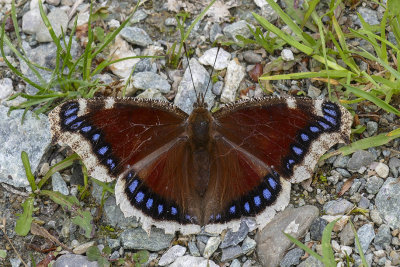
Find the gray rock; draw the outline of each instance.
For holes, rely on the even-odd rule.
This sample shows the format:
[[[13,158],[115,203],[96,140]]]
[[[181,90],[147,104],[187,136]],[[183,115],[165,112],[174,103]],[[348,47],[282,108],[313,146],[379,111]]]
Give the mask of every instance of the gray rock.
[[[242,20],[226,26],[223,30],[224,34],[229,38],[234,40],[235,42],[239,42],[238,38],[237,40],[236,37],[238,35],[240,35],[246,38],[249,38],[251,35],[251,33],[247,25],[249,25],[246,21]]]
[[[357,233],[361,247],[364,253],[367,251],[369,246],[373,239],[374,239],[375,235],[374,229],[372,224],[365,224],[359,228],[357,232]],[[358,248],[356,246],[356,252],[358,252]]]
[[[396,246],[400,246],[400,239],[396,236],[392,238],[391,243],[392,245]]]
[[[361,196],[361,198],[358,204],[358,207],[364,209],[368,209],[370,205],[370,203],[369,199],[364,196]]]
[[[342,174],[342,176],[347,178],[351,176],[351,175],[346,169],[342,168],[336,168],[336,170],[341,176]]]
[[[243,254],[244,254],[248,255],[247,254],[255,249],[257,243],[252,238],[248,237],[246,237],[246,238],[243,242],[241,247]]]
[[[13,258],[11,258],[9,259],[11,266],[12,267],[20,267],[21,263],[22,263],[20,259],[17,257]]]
[[[395,157],[391,157],[393,158],[390,158],[388,165],[389,165],[390,170],[395,178],[399,175],[398,170],[398,169],[400,166],[400,159]]]
[[[99,266],[97,262],[95,261],[89,261],[86,256],[79,255],[73,254],[66,254],[59,257],[58,257],[56,261],[54,262],[53,267],[78,266],[94,267],[98,267]]]
[[[24,110],[16,110],[11,112],[10,116],[7,116],[8,108],[0,105],[0,183],[3,182],[18,187],[24,187],[29,185],[21,159],[21,152],[24,151],[28,154],[32,171],[33,173],[37,168],[41,158],[51,141],[49,122],[47,116],[40,114],[38,119],[30,110],[26,114],[25,119],[23,124],[21,124],[21,120]]]
[[[165,25],[168,26],[177,26],[177,21],[175,17],[168,17],[170,18],[166,18],[164,22]]]
[[[68,25],[68,20],[69,22],[68,16],[63,10],[59,8],[54,8],[47,16],[57,37],[61,35],[61,29],[66,30]],[[47,27],[41,19],[41,22],[36,32],[36,40],[39,42],[48,42],[52,41],[52,39]]]
[[[210,27],[209,36],[211,42],[215,42],[215,41],[219,36],[223,36],[222,34],[222,30],[219,24],[217,23],[215,23]]]
[[[46,0],[46,2],[52,5],[57,6],[60,4],[61,0]]]
[[[311,239],[317,241],[321,241],[322,238],[322,234],[325,228],[328,224],[329,223],[325,220],[319,217],[320,218],[316,218],[312,223],[310,227],[310,231]]]
[[[120,35],[128,42],[132,44],[140,46],[145,47],[153,43],[147,32],[140,28],[136,27],[126,27],[121,30]]]
[[[108,245],[112,250],[117,249],[120,247],[121,243],[119,239],[117,239],[107,238],[107,243]]]
[[[161,100],[167,102],[168,100],[163,96],[159,90],[150,88],[151,89],[147,89],[143,92],[136,96],[138,98],[152,99],[157,100]]]
[[[221,96],[221,102],[226,103],[235,101],[236,97],[236,93],[241,81],[242,81],[246,74],[245,72],[245,68],[239,63],[237,59],[232,59],[229,63],[226,74],[224,87]]]
[[[241,267],[241,264],[239,260],[235,259],[234,259],[229,266],[230,267]]]
[[[166,251],[161,257],[158,263],[158,265],[163,266],[165,266],[172,263],[173,262],[179,257],[183,256],[185,254],[186,250],[186,248],[182,246],[179,245],[175,245]]]
[[[353,208],[353,204],[345,199],[340,198],[340,199],[330,201],[325,204],[323,208],[324,212],[328,215],[339,215],[344,214],[348,212]]]
[[[379,189],[380,189],[384,182],[384,180],[376,176],[371,176],[373,177],[368,177],[365,186],[366,191],[371,194],[375,194],[378,193]]]
[[[216,95],[221,95],[223,87],[224,87],[224,83],[221,81],[216,81],[218,82],[214,83],[212,90],[212,92]]]
[[[9,97],[13,92],[13,87],[12,80],[9,78],[3,78],[5,79],[0,79],[0,101],[5,99]]]
[[[374,222],[377,226],[378,224],[378,226],[382,224],[383,222],[382,218],[380,216],[379,212],[375,209],[374,209],[370,211],[370,217],[373,223]]]
[[[294,60],[294,56],[292,51],[289,49],[283,49],[281,52],[281,56],[284,61],[292,61]]]
[[[382,224],[378,229],[376,236],[375,236],[373,244],[376,246],[378,246],[381,248],[385,248],[385,245],[390,245],[392,237],[390,228],[388,225],[384,224]]]
[[[38,9],[34,9],[30,10],[23,15],[22,20],[22,31],[25,33],[29,34],[33,34],[37,32],[42,22],[42,19],[40,14],[40,10],[37,8]]]
[[[358,171],[361,167],[365,166],[366,167],[373,162],[375,158],[373,154],[371,152],[362,150],[359,150],[354,153],[348,162],[347,167],[350,171]]]
[[[117,204],[114,196],[109,196],[104,203],[103,210],[104,211],[103,216],[104,221],[109,225],[113,227],[127,228],[130,227],[136,227],[139,225],[138,222],[135,217],[125,217],[124,215]]]
[[[230,246],[232,247],[224,248],[223,247],[222,252],[221,261],[223,262],[230,261],[243,255],[243,252],[240,246]]]
[[[358,12],[364,20],[367,23],[371,25],[376,25],[380,24],[380,18],[379,20],[377,11],[371,9],[367,7],[359,7],[357,10]],[[354,23],[359,26],[361,27],[362,26],[361,22],[358,17]]]
[[[375,171],[379,177],[386,178],[388,177],[389,173],[389,167],[385,164],[381,162],[380,162],[376,165],[375,170]]]
[[[174,236],[169,234],[165,234],[163,230],[156,228],[152,228],[149,236],[142,228],[136,228],[132,229],[127,229],[123,231],[120,237],[122,245],[123,245],[124,249],[136,249],[138,250],[143,249],[151,251],[158,251],[163,249],[168,248]]]
[[[246,62],[252,64],[260,63],[262,61],[262,57],[261,55],[249,50],[248,50],[243,53],[243,57]]]
[[[197,257],[201,256],[199,249],[197,247],[195,242],[191,241],[188,243],[188,247],[191,255]]]
[[[204,65],[214,66],[215,71],[216,70],[221,70],[226,69],[228,65],[231,58],[231,54],[224,50],[225,49],[215,47],[207,50],[204,53],[199,59],[199,62]],[[218,52],[218,57],[217,54],[217,50]],[[214,64],[215,61],[215,66]]]
[[[134,74],[141,72],[152,72],[156,73],[157,71],[157,65],[152,58],[142,58],[135,66]]]
[[[59,192],[64,195],[69,195],[69,192],[68,187],[66,183],[59,172],[56,172],[51,176],[52,180],[52,185],[53,191],[55,191]]]
[[[159,75],[153,72],[138,72],[140,73],[136,73],[133,77],[133,86],[136,88],[144,90],[149,89],[156,89],[160,91],[162,93],[167,93],[170,91],[171,87],[167,80]]]
[[[192,73],[191,74],[189,68],[187,68],[181,81],[178,87],[178,91],[175,97],[174,102],[175,106],[179,107],[180,109],[189,114],[193,111],[193,105],[196,101],[196,93],[205,93],[205,103],[207,103],[208,109],[211,109],[214,104],[214,96],[211,89],[213,84],[211,82],[207,89],[206,87],[209,82],[210,76],[206,69],[194,58],[189,61]]]
[[[232,232],[231,228],[226,234],[220,246],[220,248],[226,248],[230,246],[238,245],[241,242],[246,238],[249,231],[249,227],[247,225],[244,221],[242,221],[239,228],[237,232]]]
[[[361,179],[355,179],[354,178],[353,183],[350,188],[349,191],[349,195],[351,196],[355,194],[357,192],[358,192],[359,189],[362,183],[360,180]]]
[[[261,7],[261,16],[267,20],[271,23],[275,22],[279,17],[279,16],[275,10],[268,4]]]
[[[135,12],[135,13],[132,17],[130,21],[133,24],[137,23],[147,18],[147,16],[148,16],[146,12],[141,9],[140,9]]]
[[[370,136],[372,136],[377,132],[378,128],[378,123],[374,121],[368,121],[367,124],[366,128],[369,135]]]
[[[319,211],[317,207],[307,205],[302,207],[294,209],[295,208],[287,208],[282,212],[278,213],[267,226],[256,234],[257,252],[260,261],[262,265],[272,267],[279,266],[279,264],[286,252],[292,244],[288,238],[283,233],[288,226],[296,226],[287,228],[287,233],[296,238],[299,239],[304,236],[314,219],[318,217]]]
[[[340,178],[341,180],[342,176],[337,171],[333,170],[331,171],[331,175],[327,177],[327,181],[334,185],[336,185],[338,182]]]
[[[215,264],[215,262],[211,260],[203,258],[204,257],[194,257],[189,255],[185,255],[185,256],[180,257],[173,262],[169,267],[195,267],[193,266],[200,267],[219,267],[219,265]]]
[[[324,266],[322,262],[318,261],[317,259],[312,256],[309,257],[298,265],[298,267],[322,267]]]
[[[300,259],[304,254],[305,253],[302,249],[298,248],[294,248],[287,252],[283,259],[281,260],[280,265],[282,267],[287,267],[296,266],[300,263]]]
[[[350,159],[349,156],[345,156],[339,155],[340,156],[336,157],[335,161],[333,162],[333,166],[336,168],[344,168],[346,167],[349,160]]]
[[[352,245],[354,242],[354,238],[355,236],[352,228],[350,224],[349,223],[345,225],[343,229],[339,234],[340,242],[341,245],[348,246]]]
[[[207,242],[204,250],[203,255],[205,258],[210,258],[217,249],[221,242],[221,240],[219,236],[214,236],[216,237],[210,237]]]
[[[400,228],[400,184],[397,179],[390,177],[386,179],[386,180],[383,186],[382,186],[375,199],[375,204],[385,223],[389,225],[393,229]]]
[[[307,93],[308,96],[315,99],[316,98],[320,96],[321,94],[321,90],[318,88],[314,86],[310,85],[308,88]]]

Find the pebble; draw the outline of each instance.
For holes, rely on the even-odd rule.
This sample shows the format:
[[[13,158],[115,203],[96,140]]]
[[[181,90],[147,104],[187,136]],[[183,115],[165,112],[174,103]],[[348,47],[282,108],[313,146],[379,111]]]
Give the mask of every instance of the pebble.
[[[281,56],[284,61],[292,61],[294,60],[294,56],[292,51],[289,49],[283,49],[281,53]]]
[[[32,170],[36,170],[42,157],[51,141],[50,129],[48,117],[42,114],[37,117],[31,111],[27,111],[24,123],[21,125],[21,118],[25,110],[14,110],[8,116],[7,114],[9,110],[7,107],[0,105],[0,183],[5,183],[17,187],[25,187],[29,185],[21,159],[21,152],[25,151],[28,155],[31,167]]]
[[[313,256],[309,256],[307,259],[300,263],[297,267],[324,267],[323,263],[319,261],[315,258]]]
[[[369,136],[372,136],[377,132],[378,128],[378,123],[374,121],[368,121],[367,124],[366,128]]]
[[[218,236],[214,237],[210,237],[207,242],[203,253],[203,257],[208,258],[210,258],[213,254],[218,248],[221,242],[221,238]]]
[[[153,72],[149,72],[145,71],[147,72],[142,72],[136,73],[133,77],[133,86],[136,88],[143,90],[152,89],[156,89],[160,91],[162,93],[167,93],[171,90],[171,86],[167,80],[161,76]]]
[[[22,17],[22,31],[27,34],[35,34],[38,30],[40,27],[42,20],[39,9],[37,8],[35,9],[29,10],[29,11],[25,13]]]
[[[120,35],[128,42],[134,45],[145,47],[153,43],[147,32],[140,28],[136,27],[126,27],[121,30]]]
[[[249,227],[247,225],[244,221],[242,221],[238,230],[239,231],[233,232],[230,228],[229,230],[226,234],[220,246],[220,248],[226,248],[230,246],[238,245],[241,242],[246,238],[249,231]]]
[[[47,16],[49,21],[56,35],[56,36],[60,36],[62,28],[65,32],[65,30],[68,26],[68,22],[69,20],[68,16],[63,10],[59,8],[54,8]],[[36,30],[36,40],[39,42],[48,42],[52,41],[52,38],[49,32],[47,27],[44,23],[40,17],[40,24],[39,26]]]
[[[204,257],[194,257],[189,255],[185,255],[176,259],[173,263],[168,266],[171,267],[215,267],[219,267],[219,265],[215,264],[215,262],[211,260],[203,258]]]
[[[260,63],[262,61],[262,57],[261,55],[249,50],[248,50],[243,53],[243,57],[246,62],[252,64]]]
[[[114,51],[113,54],[112,60],[116,60],[128,57],[132,57],[137,56],[134,52],[131,46],[123,39],[117,36],[114,42],[110,47],[110,51]],[[133,66],[141,60],[138,58],[131,58],[133,59],[124,60],[110,65],[109,68],[113,73],[121,78],[127,79],[130,75],[132,71]]]
[[[348,162],[350,158],[349,156],[345,156],[339,155],[340,156],[336,157],[335,161],[333,162],[333,166],[336,168],[344,168],[346,167]]]
[[[389,245],[391,242],[392,238],[391,231],[389,225],[383,224],[378,228],[378,230],[374,239],[374,240],[373,244],[381,248],[385,248],[385,245]]]
[[[159,251],[163,249],[168,248],[174,236],[169,234],[165,234],[163,230],[156,228],[152,228],[149,236],[141,227],[132,229],[128,228],[123,231],[120,236],[121,242],[125,250],[126,249],[135,249],[140,250],[142,249],[152,251]]]
[[[68,187],[66,183],[59,172],[56,172],[51,176],[52,180],[52,185],[53,191],[55,191],[59,192],[64,195],[69,195],[69,191]]]
[[[209,109],[210,109],[214,106],[215,97],[211,90],[212,84],[209,85],[210,75],[206,69],[194,58],[189,60],[192,73],[191,73],[189,68],[186,68],[182,79],[178,87],[178,90],[174,100],[174,105],[178,107],[189,115],[193,109],[193,105],[196,101],[196,93],[205,93],[205,104],[206,102]],[[210,87],[206,88],[207,84]]]
[[[188,247],[191,255],[197,257],[201,256],[199,249],[197,247],[195,242],[191,241],[188,243]]]
[[[175,17],[169,17],[171,18],[166,18],[164,22],[165,25],[168,26],[177,26],[177,21]]]
[[[223,30],[223,32],[228,38],[232,39],[236,42],[239,42],[238,38],[237,40],[236,37],[238,35],[240,35],[246,38],[250,38],[252,35],[248,27],[249,24],[244,20],[243,20],[236,22],[226,26]]]
[[[206,50],[204,53],[199,59],[199,61],[202,65],[206,65],[213,66],[215,70],[222,70],[228,67],[229,62],[231,58],[231,54],[221,48],[216,47]],[[217,55],[217,51],[218,53],[218,58]]]
[[[375,158],[373,154],[371,152],[363,150],[359,150],[352,154],[352,155],[349,161],[348,160],[347,168],[351,171],[357,171],[363,166],[367,166],[371,164],[374,160]]]
[[[251,238],[250,237],[246,237],[242,244],[241,249],[244,255],[245,253],[246,255],[254,250],[256,246],[256,241],[255,241]]]
[[[353,208],[353,204],[345,199],[340,198],[340,199],[330,201],[326,203],[323,207],[324,212],[328,215],[334,215],[345,214],[348,212]]]
[[[341,246],[340,249],[341,253],[345,256],[346,255],[350,256],[351,255],[353,251],[352,247],[346,246]]]
[[[222,91],[221,98],[221,102],[226,103],[227,103],[235,101],[236,97],[236,93],[239,86],[246,74],[245,69],[239,62],[237,58],[236,58],[232,60],[231,60],[228,65],[227,70],[225,77],[225,82],[224,87]]]
[[[349,246],[353,244],[354,244],[354,236],[355,236],[352,228],[350,224],[346,224],[343,229],[339,234],[338,237],[339,235],[341,245],[344,245]]]
[[[95,267],[99,267],[99,264],[95,261],[89,261],[86,256],[71,254],[67,254],[59,256],[52,266],[55,267],[75,266]]]
[[[314,220],[311,225],[310,228],[311,239],[317,241],[321,241],[323,231],[328,224],[328,222],[320,217]]]
[[[161,257],[158,263],[158,265],[163,266],[165,266],[174,262],[177,258],[182,256],[184,255],[186,251],[186,247],[181,246],[179,245],[175,245],[166,251]]]
[[[400,228],[400,184],[397,179],[390,177],[386,179],[384,185],[380,189],[375,199],[375,203],[376,207],[384,222],[389,225],[393,229]]]
[[[137,10],[130,20],[131,23],[134,24],[139,22],[147,18],[148,15],[147,14],[144,10],[140,9],[138,10]]]
[[[3,100],[7,99],[13,92],[13,84],[11,79],[9,78],[2,78],[4,79],[0,79],[0,101]]]
[[[222,32],[222,30],[219,24],[218,23],[214,23],[210,28],[209,35],[210,41],[214,43],[217,38],[222,37],[223,37]]]
[[[390,158],[389,162],[389,166],[390,170],[392,173],[394,177],[398,177],[399,174],[398,169],[400,166],[400,159],[395,157],[391,157],[393,158]]]
[[[361,180],[359,179],[354,179],[352,184],[349,190],[349,195],[351,196],[358,192],[359,189],[362,184]]]
[[[312,85],[311,84],[308,88],[307,93],[308,96],[314,99],[319,97],[320,96],[322,91],[318,88]]]
[[[221,261],[224,262],[231,261],[232,259],[240,257],[242,254],[243,256],[243,252],[240,246],[230,246],[232,247],[224,248],[223,247],[222,252]]]
[[[335,252],[339,252],[341,251],[341,247],[340,246],[336,240],[332,240],[331,242],[331,246],[332,248]]]
[[[378,176],[382,177],[383,178],[387,178],[389,174],[389,167],[385,164],[381,162],[380,162],[376,165],[375,170]]]
[[[371,9],[367,7],[359,7],[357,10],[357,11],[361,16],[364,20],[364,21],[372,26],[372,25],[376,25],[380,24],[380,18],[379,20],[377,11]],[[358,17],[357,18],[354,23],[355,25],[362,26],[361,22]]]
[[[382,224],[383,222],[382,218],[380,216],[379,212],[375,209],[374,209],[370,211],[370,217],[373,223],[374,222],[377,226],[378,224],[378,226]]]
[[[400,265],[400,254],[397,252],[393,250],[390,252],[390,256],[392,259],[392,263],[395,267],[396,266]]]
[[[368,209],[370,205],[370,203],[369,199],[364,196],[361,196],[361,198],[359,202],[358,203],[358,207],[362,209]]]
[[[225,84],[221,81],[216,81],[218,82],[214,83],[212,90],[212,92],[216,95],[221,95],[224,85]]]
[[[365,224],[358,229],[357,233],[361,247],[364,253],[366,252],[370,244],[375,237],[375,234],[374,229],[372,224],[367,224],[369,223]],[[356,250],[358,253],[358,249],[356,246]]]
[[[87,242],[83,244],[81,244],[77,246],[73,249],[73,253],[76,254],[80,255],[86,253],[89,248],[95,245],[95,241],[89,241],[91,242]]]
[[[350,218],[350,216],[346,215],[334,215],[336,216],[329,215],[325,215],[321,217],[321,218],[325,220],[329,223],[337,219],[338,219],[333,228],[334,233],[335,232],[339,232],[343,230],[343,229],[347,224]]]
[[[157,100],[161,100],[166,102],[168,101],[166,97],[162,95],[162,94],[159,90],[151,88],[147,89],[135,97],[139,98],[150,99]]]
[[[288,251],[281,261],[280,264],[281,267],[286,267],[297,266],[300,262],[301,257],[303,256],[305,252],[301,249],[299,248],[295,248]]]
[[[241,267],[241,264],[239,260],[235,259],[234,259],[229,266],[232,267]]]
[[[121,244],[120,239],[107,238],[107,243],[108,245],[112,250],[117,249],[119,248]]]

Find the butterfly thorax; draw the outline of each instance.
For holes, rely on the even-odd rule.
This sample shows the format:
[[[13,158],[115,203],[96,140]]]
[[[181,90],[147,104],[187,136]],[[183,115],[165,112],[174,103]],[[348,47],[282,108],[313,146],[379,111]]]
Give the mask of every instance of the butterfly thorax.
[[[210,176],[210,160],[211,138],[211,129],[212,117],[210,113],[206,108],[202,107],[196,107],[193,111],[189,117],[188,122],[187,130],[189,138],[190,149],[192,150],[193,160],[193,177],[196,190],[199,195],[202,197],[207,189]]]

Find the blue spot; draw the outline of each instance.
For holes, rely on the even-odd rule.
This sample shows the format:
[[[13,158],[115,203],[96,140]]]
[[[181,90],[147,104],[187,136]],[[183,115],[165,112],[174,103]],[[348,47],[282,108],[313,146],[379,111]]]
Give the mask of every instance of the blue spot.
[[[161,205],[158,205],[158,214],[160,215],[163,211],[163,205],[159,204]]]
[[[309,136],[306,134],[302,133],[300,136],[303,141],[305,142],[309,141]]]
[[[214,214],[210,215],[209,219],[211,222],[214,218],[214,215],[212,215]]]
[[[100,155],[104,155],[108,150],[108,147],[106,146],[101,147],[98,151],[98,152]]]
[[[132,194],[136,189],[138,185],[138,180],[134,180],[129,186],[129,189]]]
[[[330,127],[330,126],[322,121],[318,121],[318,124],[324,128],[324,130],[331,128]]]
[[[217,214],[216,216],[216,220],[220,220],[221,218],[221,214]]]
[[[255,196],[254,198],[254,202],[257,207],[261,205],[261,201],[260,196]]]
[[[132,176],[132,172],[129,172],[127,177],[129,180]]]
[[[79,128],[79,127],[82,123],[82,121],[79,121],[77,122],[72,125],[71,124],[71,129],[75,129]]]
[[[328,114],[333,116],[336,117],[337,115],[336,111],[331,109],[325,108],[322,110],[326,113],[328,113]]]
[[[176,215],[177,213],[177,209],[175,207],[171,207],[171,213],[172,215]]]
[[[151,198],[150,197],[147,201],[146,205],[147,209],[150,209],[152,207],[153,203],[153,199]]]
[[[186,219],[190,221],[191,220],[191,216],[187,214],[185,215],[185,219]]]
[[[296,162],[292,159],[289,159],[288,162],[290,165],[294,164]]]
[[[93,133],[92,139],[93,141],[97,141],[99,139],[100,135],[101,134],[96,134],[98,133],[94,134]]]
[[[325,115],[324,117],[327,121],[333,125],[336,125],[337,124],[336,119],[328,115]]]
[[[268,179],[269,185],[270,185],[272,189],[276,190],[277,186],[277,183],[274,179],[270,178]]]
[[[303,154],[303,150],[300,148],[296,146],[293,146],[292,149],[294,152],[295,153],[298,155],[299,155]]]
[[[143,192],[139,191],[136,196],[135,198],[138,203],[142,202],[144,198],[144,196],[145,196]]]
[[[244,205],[245,210],[248,212],[250,212],[250,206],[248,202],[247,201]]]
[[[91,126],[86,126],[82,128],[81,131],[85,132],[85,133],[89,132],[92,128]]]
[[[112,159],[107,159],[107,164],[111,167],[109,168],[114,169],[115,168],[115,164]]]
[[[310,126],[310,128],[309,128],[311,132],[315,133],[320,131],[320,129],[318,127],[314,126]]]
[[[270,191],[266,188],[263,190],[263,197],[268,200],[270,200],[270,199],[272,195]]]
[[[69,124],[77,118],[77,116],[75,115],[72,116],[65,119],[64,124],[67,125]]]
[[[229,212],[232,214],[234,214],[236,210],[236,209],[235,205],[234,205],[230,207]]]
[[[71,108],[65,111],[64,115],[67,116],[69,116],[77,111],[78,108],[76,106],[75,108]]]

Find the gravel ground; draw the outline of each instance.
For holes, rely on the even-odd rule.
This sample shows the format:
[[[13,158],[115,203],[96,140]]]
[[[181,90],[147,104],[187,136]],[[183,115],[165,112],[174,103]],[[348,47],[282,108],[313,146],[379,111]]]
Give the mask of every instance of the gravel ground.
[[[89,247],[96,245],[100,248],[111,247],[110,259],[115,265],[117,259],[130,257],[139,250],[149,251],[148,266],[208,266],[248,266],[323,266],[320,262],[289,242],[282,233],[292,222],[296,221],[296,228],[289,233],[320,253],[322,231],[329,222],[341,217],[334,229],[331,244],[339,266],[346,266],[346,254],[351,258],[350,266],[357,266],[361,263],[349,220],[354,223],[366,259],[371,266],[400,266],[400,167],[399,150],[400,140],[396,139],[386,145],[356,152],[348,156],[335,156],[328,159],[316,169],[315,180],[292,185],[291,203],[285,211],[278,214],[270,224],[261,231],[255,230],[251,218],[243,221],[238,232],[225,232],[217,237],[203,234],[189,236],[167,235],[155,228],[149,237],[135,220],[124,218],[112,195],[106,194],[104,206],[100,208],[102,188],[91,182],[90,195],[80,204],[94,216],[95,231],[90,238],[72,221],[71,214],[47,198],[35,198],[34,222],[66,246],[55,252],[60,245],[36,232],[23,237],[16,235],[14,229],[18,214],[23,212],[21,205],[30,191],[20,157],[22,149],[28,153],[33,170],[39,178],[53,165],[72,153],[70,149],[52,145],[47,115],[36,117],[28,110],[25,122],[21,125],[22,110],[16,110],[7,117],[8,107],[22,102],[22,97],[6,102],[10,95],[20,92],[34,94],[37,90],[17,77],[0,58],[0,171],[0,215],[5,233],[0,231],[0,251],[6,252],[6,257],[0,257],[0,266],[22,266],[16,250],[28,265],[52,260],[52,255],[59,255],[52,266],[98,266],[97,262],[89,262],[85,254]],[[261,87],[251,79],[257,63],[278,73],[284,70],[291,72],[307,71],[310,66],[301,63],[305,56],[287,45],[273,54],[266,53],[263,49],[233,45],[220,51],[220,60],[216,66],[218,80],[206,96],[206,102],[213,107],[242,98],[264,96]],[[257,25],[250,11],[256,12],[284,30],[288,30],[268,4],[258,0],[234,0],[225,2],[218,1],[210,13],[195,26],[189,37],[188,45],[193,52],[193,79],[201,84],[207,84],[216,52],[210,44],[218,38],[231,41],[238,34],[251,37],[247,25]],[[122,31],[108,52],[118,49],[113,55],[114,59],[137,55],[164,55],[173,42],[179,40],[175,15],[180,9],[196,16],[206,5],[200,1],[171,1],[148,1],[141,5],[131,20],[131,25]],[[192,102],[187,104],[188,92],[181,88],[191,83],[191,77],[183,74],[188,62],[182,61],[183,68],[173,69],[168,67],[165,60],[133,59],[116,64],[97,77],[108,83],[128,76],[133,65],[137,64],[133,75],[134,83],[128,87],[127,94],[139,97],[168,100],[187,112],[191,112]],[[23,47],[29,59],[50,69],[54,67],[56,49],[40,17],[37,0],[17,2],[17,13]],[[354,106],[360,122],[367,129],[364,133],[355,136],[355,140],[372,136],[398,128],[400,123],[396,116],[364,102]],[[49,19],[56,30],[69,28],[73,17],[79,13],[78,26],[88,23],[88,2],[65,0],[46,0],[45,7]],[[343,27],[352,28],[361,27],[356,11],[371,25],[379,24],[384,10],[370,1],[360,1],[353,9],[346,7],[338,21]],[[54,175],[45,188],[70,196],[77,196],[84,179],[79,164]],[[291,81],[286,80],[271,83],[275,95],[296,95],[300,90],[312,98],[325,98],[328,93],[324,84],[307,80]],[[134,8],[129,1],[101,1],[98,6],[107,6],[108,15],[101,26],[110,29],[118,27]],[[28,77],[34,79],[34,74],[6,47],[7,58]],[[11,0],[0,0],[0,16],[2,20],[11,8]],[[74,40],[71,53],[75,57],[82,53],[82,40]],[[365,42],[353,38],[349,46],[371,49]],[[328,1],[322,1],[318,8],[320,14],[326,13]],[[6,32],[16,44],[15,32],[11,28]],[[368,68],[365,62],[356,60],[362,70]],[[399,97],[391,101],[395,107],[399,107]],[[47,80],[51,76],[44,70],[39,70]],[[235,74],[231,80],[224,79],[230,72]],[[282,61],[279,68],[275,65],[278,59]],[[359,212],[351,212],[356,206]]]

